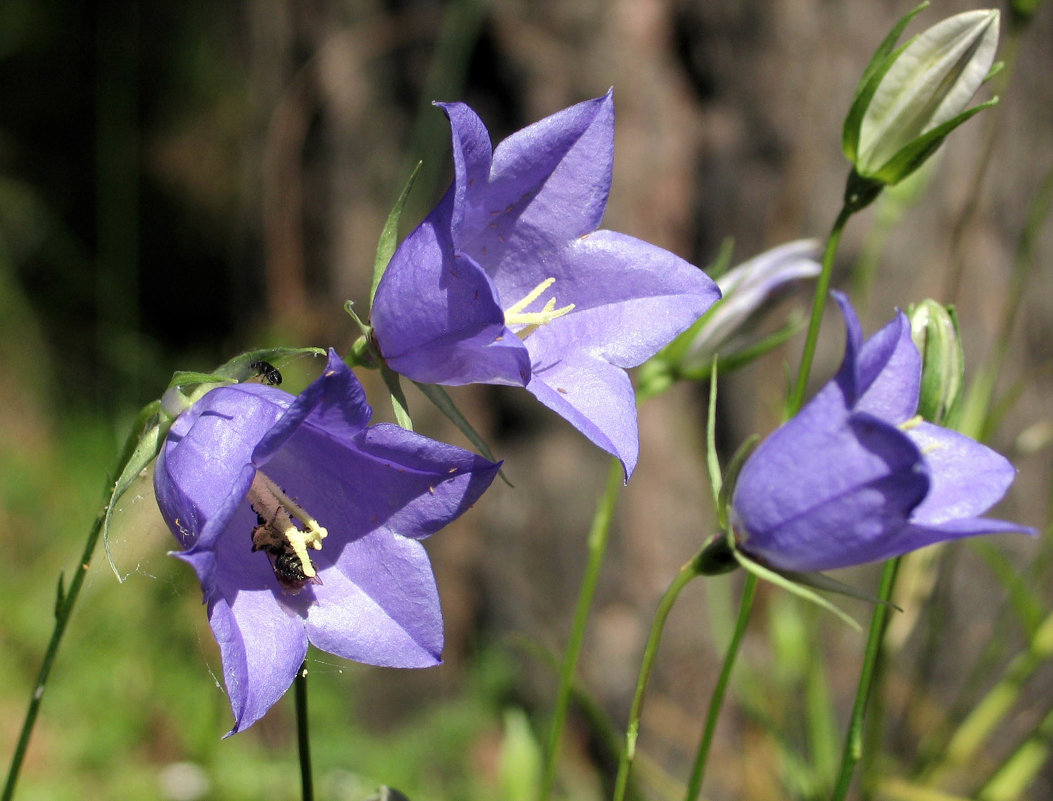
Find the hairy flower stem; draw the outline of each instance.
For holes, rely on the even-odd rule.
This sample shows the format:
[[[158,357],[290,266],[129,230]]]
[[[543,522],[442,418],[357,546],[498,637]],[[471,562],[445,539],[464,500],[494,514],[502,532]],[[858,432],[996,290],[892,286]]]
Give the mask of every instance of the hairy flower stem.
[[[562,735],[573,690],[573,681],[600,572],[607,548],[614,507],[624,482],[624,471],[619,459],[612,459],[604,493],[599,500],[591,525],[588,540],[588,560],[575,610],[570,637],[560,672],[560,682],[551,726],[546,744],[544,772],[538,795],[539,801],[547,801],[551,796]]]
[[[882,601],[874,606],[858,688],[845,741],[837,783],[831,801],[842,801],[846,798],[856,765],[862,757],[863,725],[868,701],[875,677],[891,607],[889,603],[895,584],[900,558],[894,558],[884,563],[878,597]]]
[[[667,618],[681,590],[693,579],[701,574],[701,553],[684,564],[662,597],[653,620],[643,656],[630,712],[626,736],[625,748],[621,756],[614,794],[613,801],[624,801],[634,760],[641,716],[646,690]]]
[[[1,798],[5,801],[12,799],[21,768],[40,707],[45,688],[63,636],[79,595],[106,517],[107,507],[105,504],[96,517],[88,536],[79,563],[67,590],[63,594],[63,580],[60,574],[55,611],[55,625],[41,665],[37,680],[13,755]],[[120,475],[131,451],[126,449],[113,475]],[[112,488],[112,484],[108,484],[108,490]]]
[[[822,260],[822,270],[817,280],[808,330],[795,385],[787,402],[786,419],[792,417],[801,409],[816,349],[821,321],[830,286],[834,260],[844,227],[854,210],[847,205],[842,207],[828,237]]]
[[[755,575],[750,573],[746,576],[736,624],[726,652],[723,665],[712,694],[706,718],[685,796],[685,801],[694,801],[699,798],[709,753],[723,701],[741,643],[745,633],[752,608],[758,581]]]
[[[295,703],[297,722],[297,736],[303,801],[313,801],[314,796],[310,752],[310,740],[308,720],[307,695],[307,679],[308,673],[306,659],[301,666],[294,681],[295,691]]]

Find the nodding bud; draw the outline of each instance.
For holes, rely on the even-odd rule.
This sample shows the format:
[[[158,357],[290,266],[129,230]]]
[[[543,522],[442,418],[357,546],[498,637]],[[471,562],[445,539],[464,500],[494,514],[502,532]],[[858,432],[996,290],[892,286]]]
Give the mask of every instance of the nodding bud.
[[[896,41],[911,18],[923,9],[923,4],[901,19],[878,49],[864,73],[843,128],[843,150],[854,166],[854,180],[883,185],[895,184],[917,169],[939,146],[953,129],[997,99],[967,109],[976,90],[990,77],[999,33],[999,11],[991,9],[965,12],[943,20],[895,50]]]
[[[959,334],[958,321],[953,307],[946,307],[933,300],[926,300],[908,309],[912,338],[921,353],[923,366],[918,412],[925,420],[940,425],[947,425],[957,412],[964,379],[964,357]]]

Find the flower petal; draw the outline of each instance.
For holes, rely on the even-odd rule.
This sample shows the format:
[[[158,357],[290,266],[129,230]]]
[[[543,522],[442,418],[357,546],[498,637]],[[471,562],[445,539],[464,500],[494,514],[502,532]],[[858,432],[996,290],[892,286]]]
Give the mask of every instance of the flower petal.
[[[210,624],[220,649],[225,683],[236,723],[228,736],[244,729],[256,722],[288,689],[306,654],[307,636],[297,607],[306,601],[281,594],[266,554],[251,552],[251,534],[256,519],[244,502],[223,536],[216,542],[214,551],[200,551],[178,555],[192,564],[200,577],[210,574],[215,578],[205,586]]]
[[[450,119],[454,143],[458,202],[465,185],[463,215],[454,214],[454,244],[485,264],[492,278],[501,274],[507,264],[518,274],[526,264],[541,264],[537,249],[551,250],[554,245],[595,230],[602,218],[609,194],[613,164],[614,109],[611,92],[602,97],[579,103],[539,121],[509,136],[494,149],[492,164],[483,165],[481,158],[488,154],[480,141],[486,130],[473,111],[463,104],[440,104]],[[532,283],[533,287],[547,276],[542,276]]]
[[[216,534],[227,526],[225,515],[233,512],[252,482],[252,454],[258,443],[281,417],[294,398],[287,393],[261,384],[239,384],[213,389],[174,422],[160,454],[154,476],[155,494],[166,521],[186,549],[199,541],[210,523]]]
[[[253,451],[253,461],[258,465],[264,464],[306,420],[313,426],[326,431],[332,438],[349,440],[366,427],[372,416],[372,410],[366,400],[364,388],[342,359],[330,347],[327,365],[321,376],[310,384],[293,402],[283,416],[272,426]]]
[[[869,415],[856,413],[835,428],[817,429],[795,417],[774,433],[748,459],[739,476],[734,495],[734,526],[741,549],[773,566],[787,570],[817,571],[870,561],[907,521],[911,511],[927,493],[929,482],[922,457],[911,441],[897,428]]]
[[[423,545],[383,529],[349,543],[341,550],[335,564],[325,565],[327,547],[318,558],[320,584],[310,586],[316,600],[307,609],[306,630],[311,642],[322,650],[363,663],[402,668],[431,666],[440,662],[443,642],[443,627],[438,595],[430,563]]]
[[[470,257],[454,252],[449,230],[449,209],[452,197],[450,193],[421,225],[410,234],[395,253],[379,285],[370,316],[376,338],[386,362],[395,371],[419,382],[446,384],[490,383],[523,386],[530,378],[529,358],[520,341],[507,331],[496,291],[482,268]]]
[[[627,235],[602,230],[570,242],[562,251],[559,264],[548,267],[557,280],[553,287],[558,306],[575,303],[573,312],[538,328],[525,340],[535,369],[566,356],[570,352],[589,351],[622,368],[636,366],[655,354],[678,334],[685,330],[721,296],[716,284],[699,269],[666,250]]]
[[[533,378],[526,388],[543,404],[562,416],[596,445],[621,460],[628,481],[634,469],[639,455],[639,443],[635,399],[631,382],[625,371],[601,358],[584,353],[572,353],[553,363],[535,366]]]
[[[1002,498],[1016,476],[1016,470],[1007,459],[984,445],[960,433],[928,423],[922,423],[908,429],[907,434],[922,452],[932,478],[932,485],[928,494],[912,515],[912,522],[919,525],[941,524],[959,518],[970,518],[983,513]]]

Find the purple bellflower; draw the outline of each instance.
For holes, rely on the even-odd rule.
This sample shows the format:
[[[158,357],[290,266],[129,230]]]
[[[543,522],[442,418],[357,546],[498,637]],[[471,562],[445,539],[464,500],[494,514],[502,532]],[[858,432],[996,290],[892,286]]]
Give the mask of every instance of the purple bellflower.
[[[298,397],[259,382],[216,387],[175,420],[157,459],[154,490],[163,516],[184,550],[176,555],[193,566],[202,584],[211,627],[221,650],[224,678],[235,719],[231,735],[255,723],[289,688],[311,643],[325,651],[360,662],[391,667],[424,667],[439,663],[443,642],[442,618],[435,581],[426,552],[420,541],[463,513],[493,481],[499,466],[454,446],[439,443],[390,424],[367,425],[372,414],[360,382],[332,350],[325,372]]]
[[[938,542],[997,532],[1037,532],[1010,522],[978,517],[1004,496],[1016,473],[1012,465],[999,454],[960,433],[923,421],[917,414],[922,362],[905,315],[900,314],[864,344],[858,319],[845,296],[836,294],[848,328],[844,359],[838,374],[794,417],[761,443],[741,469],[733,496],[729,522],[739,551],[775,569],[802,572],[820,571],[887,559]]]
[[[715,284],[698,268],[660,248],[627,235],[597,229],[606,206],[612,178],[614,117],[612,93],[572,106],[515,133],[493,149],[487,129],[472,109],[461,103],[439,104],[451,122],[455,180],[439,204],[398,248],[378,286],[371,314],[375,339],[390,368],[416,381],[450,385],[481,383],[522,386],[601,448],[621,459],[627,478],[635,467],[639,449],[634,390],[625,369],[641,364],[696,320],[721,295]]]

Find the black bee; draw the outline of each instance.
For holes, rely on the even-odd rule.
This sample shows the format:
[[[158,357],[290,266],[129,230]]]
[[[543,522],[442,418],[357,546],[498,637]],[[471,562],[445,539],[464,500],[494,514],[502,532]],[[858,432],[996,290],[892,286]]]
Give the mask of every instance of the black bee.
[[[260,360],[250,363],[249,368],[253,371],[253,375],[259,377],[263,383],[272,386],[279,386],[282,382],[282,375],[278,369],[268,362]]]
[[[257,512],[257,523],[252,532],[252,552],[261,551],[267,554],[276,578],[286,594],[297,595],[308,583],[321,584],[317,575],[307,577],[303,564],[283,532],[283,528],[291,524],[288,514],[283,510],[279,509],[274,518],[270,522]],[[311,562],[312,571],[315,565]]]

